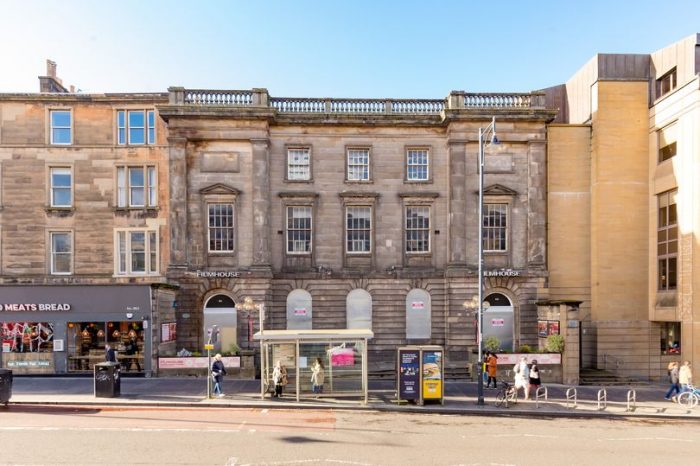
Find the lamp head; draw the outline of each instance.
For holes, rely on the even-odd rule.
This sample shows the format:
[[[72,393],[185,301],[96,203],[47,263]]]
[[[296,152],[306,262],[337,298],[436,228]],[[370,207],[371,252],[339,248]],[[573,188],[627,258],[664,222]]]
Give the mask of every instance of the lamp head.
[[[490,144],[493,145],[499,145],[500,143],[500,141],[497,136],[495,132],[494,132],[490,140]]]

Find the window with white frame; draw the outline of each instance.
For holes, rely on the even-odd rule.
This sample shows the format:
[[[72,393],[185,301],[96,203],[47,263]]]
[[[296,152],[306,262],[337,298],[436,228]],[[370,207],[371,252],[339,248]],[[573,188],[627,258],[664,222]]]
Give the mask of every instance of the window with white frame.
[[[127,229],[129,230],[116,230],[116,269],[117,275],[149,275],[158,274],[158,232],[154,230]]]
[[[71,112],[70,110],[50,110],[50,143],[56,145],[69,145],[72,143]]]
[[[72,170],[68,167],[50,167],[50,206],[63,208],[72,206]]]
[[[121,208],[134,207],[157,207],[157,175],[155,166],[122,166],[117,168],[117,206]]]
[[[372,208],[368,206],[350,206],[346,208],[346,252],[351,254],[364,253],[371,253],[372,219]]]
[[[658,194],[658,216],[657,239],[658,279],[658,290],[662,291],[669,290],[675,290],[677,286],[678,231],[677,209],[676,204],[677,190]]]
[[[369,181],[369,163],[370,151],[366,148],[351,148],[347,150],[347,181]]]
[[[310,148],[289,148],[287,152],[287,179],[291,181],[305,181],[311,179],[310,160]]]
[[[119,110],[117,113],[117,136],[119,145],[134,145],[155,144],[155,110]]]
[[[507,251],[507,216],[508,204],[484,204],[483,209],[483,247],[484,251]]]
[[[71,232],[50,232],[50,273],[56,275],[67,275],[72,274],[72,236]]]
[[[209,248],[209,252],[232,252],[234,249],[234,211],[233,204],[229,203],[217,203],[215,204],[208,204]]]
[[[429,153],[428,149],[408,149],[406,154],[407,158],[407,181],[425,181],[429,180]]]
[[[405,211],[405,233],[406,237],[405,241],[407,253],[425,253],[430,252],[430,207],[426,206],[408,206]]]
[[[307,254],[311,252],[312,244],[312,206],[287,206],[287,254]]]

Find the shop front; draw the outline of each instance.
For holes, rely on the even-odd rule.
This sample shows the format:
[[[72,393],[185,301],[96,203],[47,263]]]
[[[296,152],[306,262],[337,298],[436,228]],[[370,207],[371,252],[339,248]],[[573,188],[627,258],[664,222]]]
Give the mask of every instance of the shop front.
[[[152,332],[148,329],[153,320],[151,302],[151,287],[147,285],[83,286],[3,286],[0,292],[0,367],[10,369],[16,374],[91,374],[95,364],[105,361],[106,345],[113,347],[124,372],[151,374]]]

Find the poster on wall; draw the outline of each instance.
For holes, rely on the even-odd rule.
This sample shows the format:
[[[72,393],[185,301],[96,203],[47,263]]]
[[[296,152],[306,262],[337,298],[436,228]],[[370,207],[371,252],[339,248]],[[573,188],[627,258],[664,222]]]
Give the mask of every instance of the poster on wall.
[[[399,399],[406,400],[418,400],[420,395],[419,390],[420,363],[418,350],[399,350]]]
[[[423,370],[423,399],[442,399],[442,352],[438,351],[424,351],[422,364]]]
[[[538,322],[538,337],[545,338],[548,336],[548,322],[546,321],[541,320],[539,321]]]
[[[548,335],[559,335],[560,333],[560,328],[559,321],[548,321]]]
[[[165,323],[161,324],[161,343],[171,342],[176,340],[176,323]]]

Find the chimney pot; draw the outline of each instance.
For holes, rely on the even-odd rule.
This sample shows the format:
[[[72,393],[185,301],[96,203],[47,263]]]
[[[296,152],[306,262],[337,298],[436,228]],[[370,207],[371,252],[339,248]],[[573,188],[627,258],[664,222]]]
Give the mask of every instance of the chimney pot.
[[[56,78],[57,72],[57,63],[53,61],[48,59],[46,60],[47,70],[47,76],[49,76],[53,78]]]

